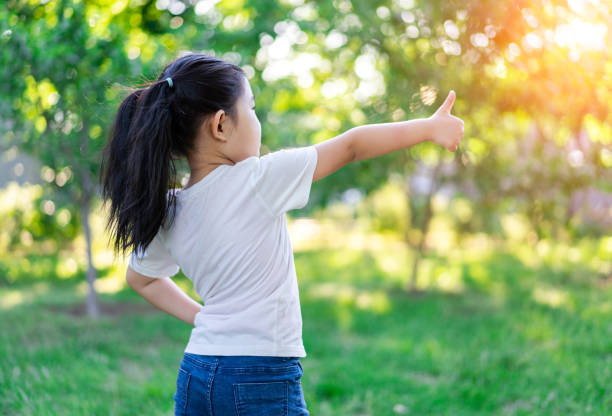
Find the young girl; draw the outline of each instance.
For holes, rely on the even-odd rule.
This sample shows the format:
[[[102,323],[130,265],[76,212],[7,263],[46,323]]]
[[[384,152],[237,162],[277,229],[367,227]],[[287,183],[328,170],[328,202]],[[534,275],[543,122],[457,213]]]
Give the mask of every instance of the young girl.
[[[111,201],[107,227],[112,229],[115,251],[131,251],[126,276],[127,284],[154,306],[194,327],[179,367],[174,398],[176,415],[308,415],[300,380],[303,374],[300,358],[307,356],[302,341],[302,322],[295,266],[284,213],[306,206],[312,184],[351,162],[383,155],[430,139],[454,152],[463,134],[463,121],[449,114],[455,98],[453,90],[440,108],[430,118],[357,127],[317,145],[279,150],[260,157],[261,127],[255,112],[255,98],[242,68],[204,54],[188,54],[167,65],[157,80],[129,94],[120,105],[103,157],[101,178],[104,202]],[[205,306],[191,299],[170,279],[180,270],[192,281]],[[190,179],[184,188],[176,188],[174,159],[185,158],[190,166]]]

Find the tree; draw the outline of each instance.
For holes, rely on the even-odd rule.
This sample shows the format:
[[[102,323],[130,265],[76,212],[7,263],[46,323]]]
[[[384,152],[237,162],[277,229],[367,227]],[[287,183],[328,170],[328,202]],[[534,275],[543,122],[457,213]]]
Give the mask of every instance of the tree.
[[[25,151],[38,158],[46,168],[65,178],[48,185],[58,204],[69,208],[80,220],[87,244],[87,280],[89,287],[86,304],[88,315],[99,316],[99,307],[94,285],[96,271],[92,261],[91,234],[88,217],[91,209],[91,203],[97,192],[95,181],[105,128],[109,115],[108,101],[114,98],[108,88],[111,82],[124,78],[131,65],[122,47],[126,38],[112,25],[99,34],[91,27],[86,6],[82,2],[65,0],[36,5],[21,1],[11,1],[0,12],[3,34],[0,70],[5,81],[2,85],[2,115],[13,122],[9,133],[4,135]]]

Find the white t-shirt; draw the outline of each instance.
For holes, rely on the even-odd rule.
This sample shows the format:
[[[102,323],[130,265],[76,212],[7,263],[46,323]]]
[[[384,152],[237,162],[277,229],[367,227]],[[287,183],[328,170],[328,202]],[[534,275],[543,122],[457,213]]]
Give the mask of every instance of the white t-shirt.
[[[174,222],[168,231],[162,228],[141,256],[133,250],[129,262],[130,268],[151,278],[172,276],[180,270],[192,281],[205,306],[195,315],[195,324],[184,352],[206,355],[252,355],[306,357],[302,339],[302,321],[297,280],[292,250],[286,222],[285,211],[304,207],[308,200],[318,157],[315,146],[282,149],[260,157],[252,156],[233,165],[220,165],[195,184],[177,192],[176,211]]]

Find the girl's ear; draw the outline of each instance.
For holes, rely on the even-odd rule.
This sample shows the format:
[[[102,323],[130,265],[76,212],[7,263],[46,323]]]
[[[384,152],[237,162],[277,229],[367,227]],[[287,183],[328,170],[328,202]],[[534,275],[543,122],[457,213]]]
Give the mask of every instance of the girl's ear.
[[[227,120],[226,114],[224,110],[220,109],[211,117],[210,126],[209,125],[211,135],[215,139],[220,140],[225,142],[227,139],[225,135],[224,125]]]

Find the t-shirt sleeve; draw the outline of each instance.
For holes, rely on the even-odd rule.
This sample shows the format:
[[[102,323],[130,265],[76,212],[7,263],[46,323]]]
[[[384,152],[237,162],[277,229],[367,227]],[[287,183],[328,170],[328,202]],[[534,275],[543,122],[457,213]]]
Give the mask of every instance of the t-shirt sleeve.
[[[273,216],[277,216],[289,210],[304,207],[308,201],[314,173],[317,163],[318,155],[315,145],[310,146],[284,149],[267,154],[257,159],[254,175],[255,189],[257,195]]]
[[[129,266],[134,270],[139,273],[152,278],[156,278],[169,277],[175,275],[180,269],[164,244],[159,232],[143,252],[145,253],[138,253],[134,250],[131,254],[129,261]]]

